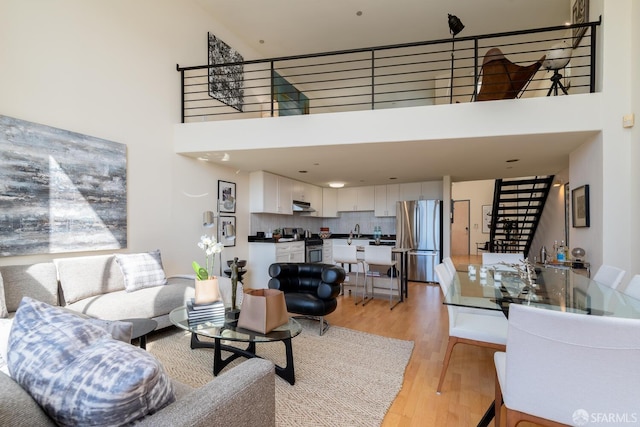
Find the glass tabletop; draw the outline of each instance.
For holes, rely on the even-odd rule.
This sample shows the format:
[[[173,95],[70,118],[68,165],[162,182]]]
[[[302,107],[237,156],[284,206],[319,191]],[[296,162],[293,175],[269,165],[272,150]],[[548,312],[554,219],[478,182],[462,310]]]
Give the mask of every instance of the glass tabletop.
[[[595,315],[604,315],[629,318],[640,318],[640,301],[570,270],[546,267],[536,269],[535,285],[531,287],[525,285],[516,272],[502,269],[488,268],[485,276],[481,277],[480,266],[475,264],[476,274],[471,274],[467,271],[457,271],[445,298],[445,304],[491,310],[502,311],[506,314],[511,303],[525,304],[547,309]]]
[[[300,334],[302,330],[302,326],[294,318],[289,318],[289,322],[277,328],[266,334],[237,327],[237,320],[232,321],[226,320],[222,323],[207,322],[195,325],[190,325],[188,319],[186,306],[175,308],[170,313],[170,321],[176,326],[187,331],[212,338],[218,338],[231,341],[248,342],[267,342],[280,341],[294,337]]]

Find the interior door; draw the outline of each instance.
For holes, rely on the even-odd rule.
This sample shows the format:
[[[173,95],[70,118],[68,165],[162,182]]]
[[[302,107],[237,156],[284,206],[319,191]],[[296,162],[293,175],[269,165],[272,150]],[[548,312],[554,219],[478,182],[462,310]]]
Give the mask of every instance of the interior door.
[[[470,224],[470,200],[453,200],[453,222],[451,225],[451,255],[470,255],[470,232],[469,228]]]

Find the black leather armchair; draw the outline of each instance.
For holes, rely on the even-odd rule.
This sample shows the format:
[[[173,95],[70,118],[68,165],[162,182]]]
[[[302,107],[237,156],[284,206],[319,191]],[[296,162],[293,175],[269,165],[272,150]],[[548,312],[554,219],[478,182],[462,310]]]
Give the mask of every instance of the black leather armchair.
[[[313,263],[274,263],[269,268],[270,279],[268,288],[280,290],[284,293],[288,312],[300,315],[296,317],[311,318],[320,321],[320,336],[328,329],[329,325],[324,316],[333,312],[337,307],[337,298],[346,274],[344,269],[336,265]]]

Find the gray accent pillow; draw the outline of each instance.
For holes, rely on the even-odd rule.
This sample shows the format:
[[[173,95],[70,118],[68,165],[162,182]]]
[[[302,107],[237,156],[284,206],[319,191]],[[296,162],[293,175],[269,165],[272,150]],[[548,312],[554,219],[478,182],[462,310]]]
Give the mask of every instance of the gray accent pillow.
[[[12,378],[30,394],[59,426],[76,426],[80,425],[107,426],[126,424],[158,411],[175,400],[172,385],[161,364],[149,353],[137,347],[112,339],[106,331],[67,311],[29,298],[24,298],[16,313],[9,339],[8,354],[8,365]]]
[[[2,276],[0,273],[0,318],[7,318],[8,316],[8,311],[6,305],[4,287]]]
[[[94,296],[124,290],[124,278],[113,254],[108,255],[98,255],[82,257],[59,258],[54,260],[62,291],[61,300],[61,305],[68,305],[81,300]]]
[[[156,250],[148,253],[124,254],[115,254],[116,260],[121,269],[124,276],[125,288],[126,292],[132,292],[140,289],[164,285],[168,282],[162,264],[160,251]]]

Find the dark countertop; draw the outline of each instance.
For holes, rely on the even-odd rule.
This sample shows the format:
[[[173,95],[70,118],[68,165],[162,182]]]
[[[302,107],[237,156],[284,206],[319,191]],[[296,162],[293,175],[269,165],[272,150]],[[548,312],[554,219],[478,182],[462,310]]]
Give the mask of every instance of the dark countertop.
[[[259,238],[253,234],[248,237],[248,242],[274,243],[277,242],[272,238]],[[365,240],[374,240],[373,234],[363,234],[358,237],[353,237],[354,239]],[[349,234],[340,234],[336,233],[331,235],[330,239],[347,239],[349,236]],[[381,241],[385,241],[390,240],[395,241],[397,236],[393,235],[385,235],[381,237]],[[320,237],[316,234],[312,234],[312,238],[317,239]],[[304,239],[299,240],[303,241]]]

